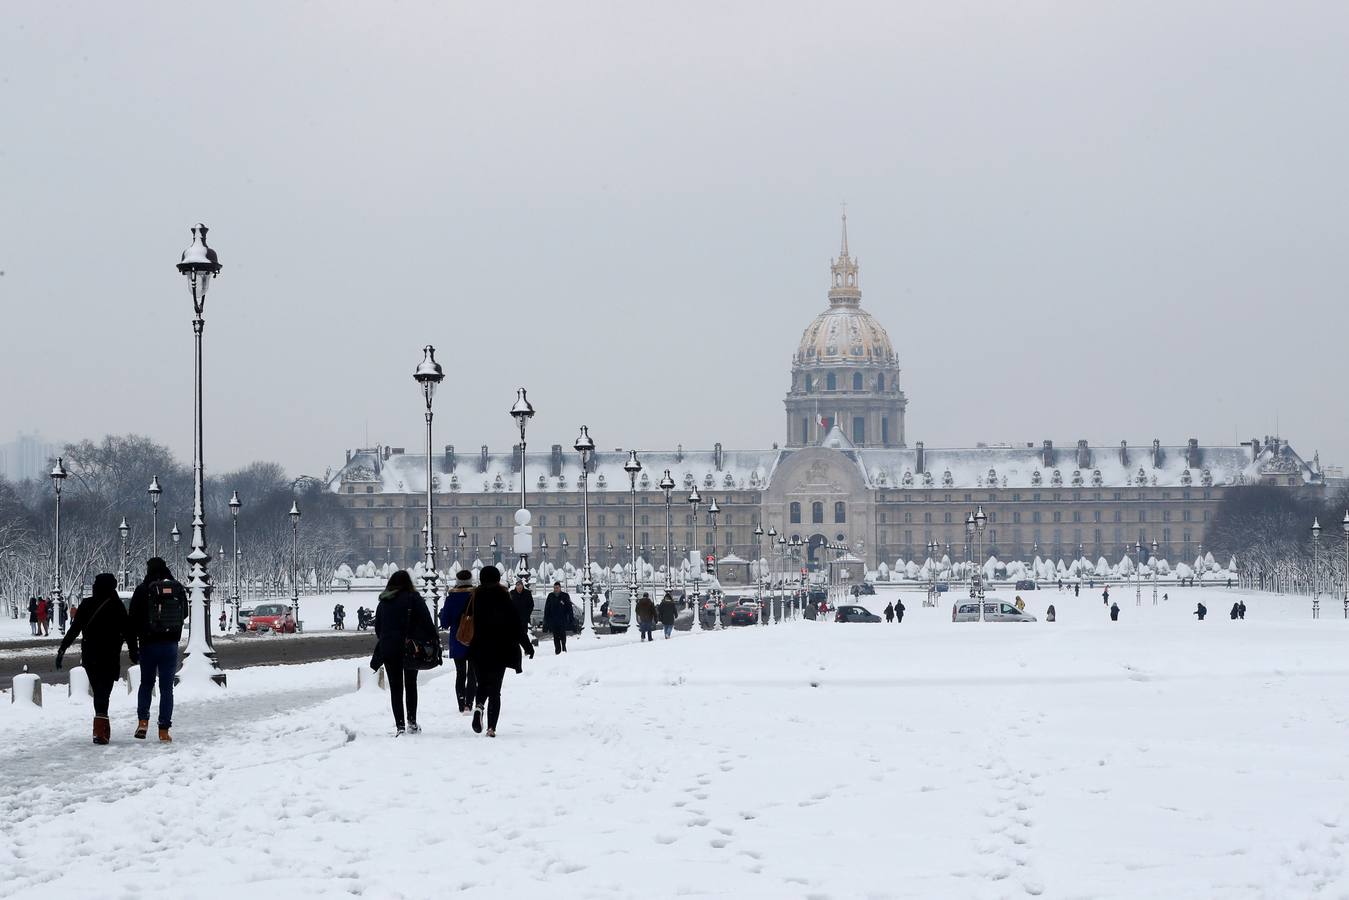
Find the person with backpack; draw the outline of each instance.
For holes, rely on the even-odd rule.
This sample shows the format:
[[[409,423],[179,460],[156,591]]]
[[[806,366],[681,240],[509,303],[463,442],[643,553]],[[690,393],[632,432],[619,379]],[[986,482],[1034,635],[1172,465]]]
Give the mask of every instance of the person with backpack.
[[[651,600],[649,593],[644,592],[635,607],[635,613],[640,634],[640,641],[654,641],[653,633],[657,616],[656,604]]]
[[[546,598],[543,617],[543,627],[553,635],[556,656],[566,651],[567,635],[575,626],[575,613],[569,593],[563,591],[561,582],[554,582],[553,590]]]
[[[479,573],[480,584],[473,596],[473,636],[469,645],[468,656],[477,679],[472,725],[474,733],[482,733],[484,710],[486,714],[487,737],[495,737],[501,706],[501,692],[506,668],[514,669],[518,673],[522,671],[522,651],[532,660],[534,651],[525,626],[513,608],[509,595],[500,584],[501,572],[494,566],[486,566]]]
[[[663,627],[665,639],[670,639],[677,614],[677,606],[671,594],[668,590],[661,601],[657,606],[657,615]]]
[[[445,597],[440,613],[440,626],[449,633],[449,652],[456,669],[455,689],[460,715],[470,713],[476,690],[476,679],[467,658],[469,646],[458,641],[458,631],[464,614],[468,607],[473,594],[472,571],[462,570],[456,574],[456,582]]]
[[[405,570],[397,570],[389,577],[385,590],[380,594],[375,619],[376,647],[370,662],[371,669],[376,672],[383,665],[388,680],[391,706],[396,728],[395,736],[402,736],[407,730],[416,735],[421,729],[417,722],[418,691],[417,686],[418,669],[412,666],[406,654],[408,639],[439,642],[439,637],[424,598],[416,591],[409,573]]]
[[[128,613],[129,623],[127,638],[129,656],[133,664],[139,663],[141,672],[137,709],[138,722],[134,737],[143,741],[147,735],[150,704],[157,679],[159,692],[158,732],[160,742],[171,742],[174,680],[179,662],[179,645],[188,611],[188,598],[184,587],[174,578],[163,558],[153,557],[147,561],[145,578],[133,593]]]
[[[88,676],[93,696],[94,715],[92,733],[94,745],[107,745],[110,739],[109,700],[112,689],[120,674],[122,646],[126,639],[128,627],[128,615],[119,595],[115,576],[109,572],[95,576],[91,595],[79,604],[70,629],[61,643],[56,655],[55,669],[62,670],[65,653],[77,637],[81,637],[81,664]]]

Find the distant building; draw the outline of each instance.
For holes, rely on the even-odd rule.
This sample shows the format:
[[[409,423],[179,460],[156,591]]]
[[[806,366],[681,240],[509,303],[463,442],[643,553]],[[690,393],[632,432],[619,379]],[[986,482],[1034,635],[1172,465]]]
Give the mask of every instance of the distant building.
[[[38,434],[27,435],[20,432],[14,441],[0,445],[0,470],[9,481],[20,481],[32,478],[46,477],[50,461],[57,453],[57,446],[46,441]]]
[[[884,328],[862,308],[857,261],[849,255],[845,218],[841,254],[832,264],[828,308],[807,326],[793,359],[786,406],[786,443],[766,450],[638,450],[644,468],[637,482],[636,540],[640,556],[659,566],[666,560],[665,544],[704,555],[775,558],[775,547],[755,545],[755,526],[802,540],[808,568],[825,563],[824,543],[845,543],[870,566],[925,558],[929,541],[956,560],[967,558],[965,519],[981,506],[987,518],[983,553],[1005,559],[1108,557],[1113,563],[1140,543],[1172,561],[1195,559],[1209,522],[1226,489],[1259,482],[1299,490],[1324,490],[1319,462],[1307,463],[1280,437],[1256,438],[1239,446],[1203,446],[1196,438],[1180,444],[1090,446],[1086,440],[942,449],[908,444],[898,358]],[[433,459],[438,547],[449,547],[451,561],[489,560],[491,540],[498,542],[497,560],[511,563],[512,517],[520,496],[519,449],[461,454],[450,444]],[[379,445],[353,451],[327,485],[352,512],[365,548],[359,558],[411,565],[422,557],[426,458]],[[537,548],[531,562],[575,563],[582,558],[580,461],[574,450],[554,444],[549,451],[528,453],[526,483]],[[591,559],[607,566],[628,561],[633,525],[626,450],[594,453],[590,474]],[[665,499],[657,485],[668,468],[677,485],[672,504],[673,529],[667,537]],[[695,485],[704,500],[694,523],[686,497]],[[705,510],[714,496],[722,511],[713,531]],[[456,535],[466,532],[462,557]]]

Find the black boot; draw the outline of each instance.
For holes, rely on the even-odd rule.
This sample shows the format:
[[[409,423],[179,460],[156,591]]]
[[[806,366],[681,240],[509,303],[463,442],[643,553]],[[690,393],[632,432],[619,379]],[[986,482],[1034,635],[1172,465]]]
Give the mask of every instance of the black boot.
[[[475,706],[472,721],[472,728],[475,733],[482,733],[483,729],[483,710],[482,706]]]

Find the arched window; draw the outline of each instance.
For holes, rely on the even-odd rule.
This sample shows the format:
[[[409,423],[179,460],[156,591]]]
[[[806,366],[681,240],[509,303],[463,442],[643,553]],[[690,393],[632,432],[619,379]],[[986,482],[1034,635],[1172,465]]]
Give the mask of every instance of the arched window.
[[[834,503],[834,523],[842,523],[846,522],[846,504],[842,500]]]
[[[837,390],[837,381],[836,374],[832,372],[829,372],[826,377],[826,389],[829,391]]]
[[[801,522],[801,504],[798,502],[791,502],[789,509],[789,521],[793,524],[797,524]]]
[[[863,375],[859,372],[855,372],[853,375],[853,391],[863,391]]]
[[[812,504],[811,520],[812,524],[823,523],[824,519],[824,507],[823,503],[815,500]]]
[[[877,388],[876,388],[878,392],[883,392],[884,390],[885,379],[883,374],[877,375]]]

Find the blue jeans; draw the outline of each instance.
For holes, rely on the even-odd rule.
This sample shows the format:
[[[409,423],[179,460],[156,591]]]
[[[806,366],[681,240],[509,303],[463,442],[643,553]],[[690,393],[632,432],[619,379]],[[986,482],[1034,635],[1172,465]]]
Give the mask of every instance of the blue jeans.
[[[138,696],[138,720],[148,720],[152,693],[157,677],[159,687],[159,710],[158,727],[169,728],[172,722],[174,678],[179,664],[179,648],[177,642],[160,641],[141,645],[140,652],[141,681]]]
[[[648,640],[653,639],[653,623],[639,621],[638,626],[639,624],[640,640]]]
[[[673,630],[673,624],[663,626],[664,634],[665,638],[670,638]]]

